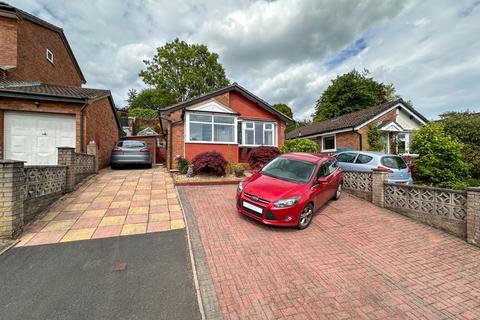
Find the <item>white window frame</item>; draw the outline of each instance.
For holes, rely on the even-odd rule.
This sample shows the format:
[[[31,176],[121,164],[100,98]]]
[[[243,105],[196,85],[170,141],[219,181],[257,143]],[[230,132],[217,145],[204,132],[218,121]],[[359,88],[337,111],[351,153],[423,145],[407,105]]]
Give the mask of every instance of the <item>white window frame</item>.
[[[405,138],[403,139],[405,143],[405,153],[403,154],[409,154],[410,150],[409,151],[410,141],[410,132],[409,132],[403,131],[405,132],[398,132],[405,135]],[[397,153],[398,151],[398,143],[397,145]],[[399,141],[402,141],[400,140],[402,139],[398,138]]]
[[[336,134],[329,134],[331,135],[327,135],[321,136],[321,151],[324,152],[335,152],[336,150]],[[330,138],[328,137],[333,137],[334,139],[334,148],[332,149],[325,149],[325,145],[324,140],[326,138]]]
[[[233,145],[238,144],[237,130],[237,117],[226,114],[220,113],[211,113],[190,112],[186,113],[185,130],[185,135],[184,139],[186,143],[209,144],[228,144]],[[207,124],[211,124],[212,136],[212,140],[208,141],[200,141],[190,140],[190,116],[191,114],[207,116],[211,116],[213,121],[209,122],[197,121],[193,121],[193,123]],[[214,131],[214,125],[215,127],[214,118],[215,116],[219,116],[233,118],[234,120],[232,124],[222,123],[220,125],[226,125],[234,127],[234,138],[232,142],[218,141],[213,140],[215,136]],[[219,123],[216,124],[219,125]]]
[[[277,147],[277,126],[276,122],[270,121],[259,121],[243,120],[241,124],[242,126],[242,144],[239,146],[251,147],[268,146],[272,146]],[[265,131],[269,131],[272,132],[272,144],[255,144],[255,123],[262,123],[263,125],[262,134],[263,132],[262,139],[263,143],[265,139],[265,134],[264,136]],[[253,138],[254,144],[247,144],[246,141],[246,131],[252,131],[253,133]],[[273,128],[269,129],[266,129],[266,124],[271,124]],[[248,124],[252,124],[253,128],[247,129],[246,125]]]
[[[54,55],[52,51],[50,51],[47,47],[46,52],[46,58],[49,62],[53,64],[54,62]]]

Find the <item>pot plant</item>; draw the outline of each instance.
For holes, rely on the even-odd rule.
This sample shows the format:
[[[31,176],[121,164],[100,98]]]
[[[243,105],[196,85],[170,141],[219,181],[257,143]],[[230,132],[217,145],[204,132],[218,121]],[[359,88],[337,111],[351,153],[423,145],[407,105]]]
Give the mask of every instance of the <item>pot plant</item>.
[[[243,177],[244,175],[245,168],[243,164],[239,163],[233,166],[235,176],[238,177]]]

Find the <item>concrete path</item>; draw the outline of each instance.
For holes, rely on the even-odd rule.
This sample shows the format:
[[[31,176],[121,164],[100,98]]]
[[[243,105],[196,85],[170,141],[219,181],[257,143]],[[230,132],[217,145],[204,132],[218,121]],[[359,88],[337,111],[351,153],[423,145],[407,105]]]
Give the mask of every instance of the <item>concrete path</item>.
[[[480,319],[480,249],[452,236],[346,194],[339,201],[331,202],[317,213],[310,227],[303,231],[265,226],[238,214],[235,208],[235,186],[183,187],[179,189],[189,228],[199,243],[194,242],[197,269],[201,271],[201,291],[206,293],[206,313],[215,315],[216,305],[225,319]]]

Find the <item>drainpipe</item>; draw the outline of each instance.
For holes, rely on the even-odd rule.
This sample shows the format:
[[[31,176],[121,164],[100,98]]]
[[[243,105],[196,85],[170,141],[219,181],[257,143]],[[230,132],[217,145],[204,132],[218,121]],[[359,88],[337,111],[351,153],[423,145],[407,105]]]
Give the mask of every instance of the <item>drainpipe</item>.
[[[86,98],[85,101],[80,110],[80,152],[83,153],[84,151],[84,122],[83,111],[89,104],[90,103],[88,98]]]
[[[357,131],[354,131],[358,134],[359,138],[359,150],[363,150],[362,147],[363,147],[362,144],[362,134]]]

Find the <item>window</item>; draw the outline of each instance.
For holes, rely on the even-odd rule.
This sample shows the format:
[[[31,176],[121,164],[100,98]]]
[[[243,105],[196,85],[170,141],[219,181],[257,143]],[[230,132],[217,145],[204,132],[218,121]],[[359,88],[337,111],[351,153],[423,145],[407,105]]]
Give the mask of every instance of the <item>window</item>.
[[[408,167],[407,166],[402,158],[398,156],[385,156],[381,158],[381,164],[389,168],[394,169],[405,169]]]
[[[244,129],[244,139],[242,140],[244,145],[257,146],[263,145],[270,146],[276,146],[275,135],[275,127],[274,123],[268,122],[260,122],[256,121],[254,122],[244,122],[243,131]]]
[[[348,153],[342,153],[337,155],[337,160],[338,162],[353,163],[357,155],[354,153],[346,152]]]
[[[46,59],[53,64],[54,60],[54,57],[53,52],[52,52],[48,49],[46,49]]]
[[[315,164],[309,162],[282,157],[277,157],[266,165],[261,171],[262,174],[268,176],[283,180],[286,180],[304,184],[310,181],[312,175],[315,169]]]
[[[139,148],[146,147],[146,143],[142,141],[128,140],[124,140],[126,141],[122,141],[118,142],[117,146],[119,147],[128,148]]]
[[[188,136],[188,142],[210,142],[231,143],[235,143],[235,117],[228,116],[193,114],[187,114]]]
[[[326,136],[322,137],[322,151],[335,151],[336,149],[335,135],[330,135],[332,136]]]
[[[409,133],[398,133],[397,138],[397,152],[400,154],[409,153]]]
[[[336,161],[328,160],[326,160],[321,164],[319,169],[317,173],[317,179],[321,177],[324,178],[328,177],[330,175],[336,170],[338,166]]]
[[[373,158],[373,157],[367,155],[361,154],[359,154],[355,162],[356,163],[361,164],[365,164],[370,162]]]

